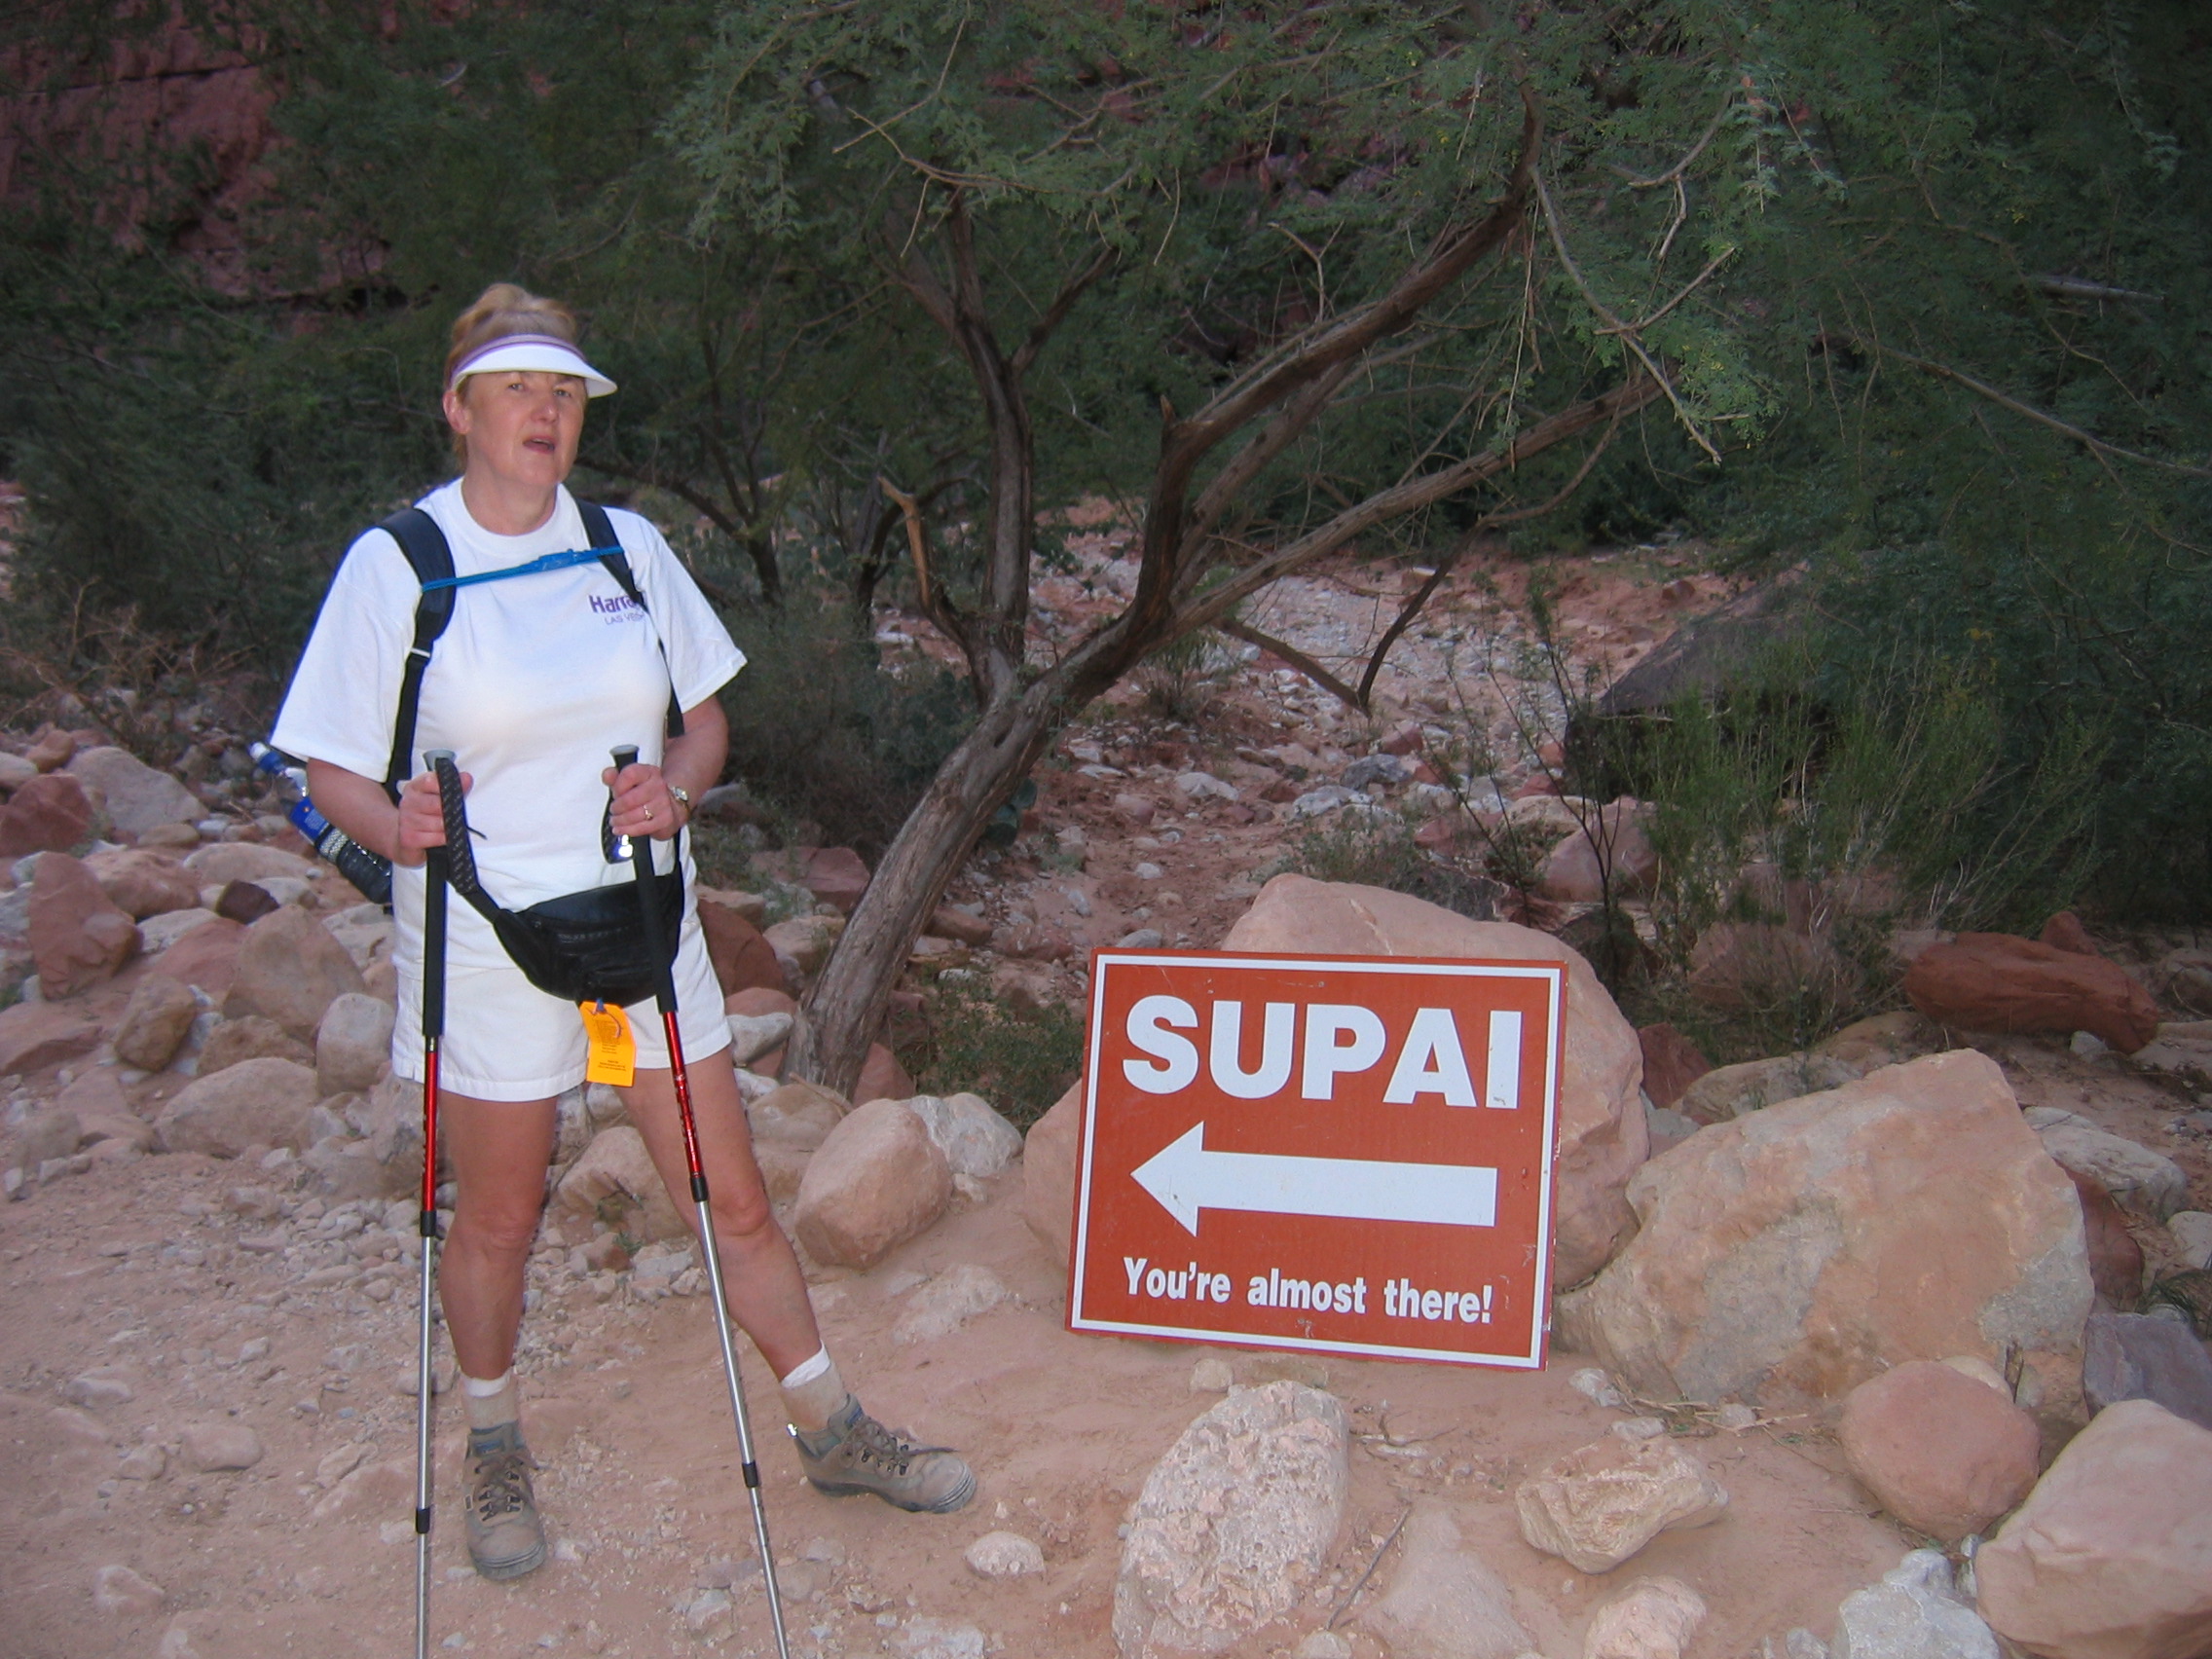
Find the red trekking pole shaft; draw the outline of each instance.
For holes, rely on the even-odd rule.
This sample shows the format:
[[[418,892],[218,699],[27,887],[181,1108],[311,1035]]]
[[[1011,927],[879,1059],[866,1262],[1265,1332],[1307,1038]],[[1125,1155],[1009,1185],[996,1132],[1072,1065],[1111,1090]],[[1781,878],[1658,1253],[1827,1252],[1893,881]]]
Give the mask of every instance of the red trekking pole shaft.
[[[684,1146],[688,1180],[717,1324],[729,1397],[739,1438],[743,1480],[748,1491],[779,1659],[791,1659],[764,1508],[756,1457],[724,1293],[724,1285],[681,1039],[674,970],[675,952],[661,906],[661,882],[654,870],[651,839],[632,836],[630,846],[645,942],[654,969],[657,1008],[662,1019]],[[617,774],[638,762],[639,750],[626,745],[611,751]],[[681,853],[671,844],[679,862],[673,879],[682,884]]]

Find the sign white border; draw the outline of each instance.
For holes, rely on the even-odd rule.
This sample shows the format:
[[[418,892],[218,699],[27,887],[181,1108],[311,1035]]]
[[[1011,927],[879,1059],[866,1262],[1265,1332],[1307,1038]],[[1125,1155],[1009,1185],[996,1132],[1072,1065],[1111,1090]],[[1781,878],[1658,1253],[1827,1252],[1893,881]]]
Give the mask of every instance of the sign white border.
[[[1091,1051],[1087,1057],[1083,1126],[1076,1185],[1076,1210],[1068,1298],[1069,1330],[1276,1349],[1293,1349],[1509,1369],[1541,1370],[1550,1310],[1551,1223],[1566,966],[1487,961],[1456,963],[1385,957],[1325,958],[1281,957],[1240,953],[1172,952],[1123,953],[1099,952],[1092,958]],[[1538,1242],[1530,1346],[1526,1354],[1477,1353],[1399,1345],[1356,1343],[1080,1317],[1087,1261],[1099,1065],[1097,1035],[1102,1031],[1107,976],[1113,967],[1190,967],[1491,978],[1540,978],[1549,981],[1542,1092],[1543,1117],[1537,1227]]]

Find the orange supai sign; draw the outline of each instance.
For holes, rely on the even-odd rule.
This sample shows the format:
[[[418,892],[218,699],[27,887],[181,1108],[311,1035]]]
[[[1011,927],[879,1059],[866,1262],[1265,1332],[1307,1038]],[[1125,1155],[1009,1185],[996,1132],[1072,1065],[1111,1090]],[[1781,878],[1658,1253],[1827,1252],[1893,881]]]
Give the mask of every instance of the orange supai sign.
[[[1565,963],[1388,958],[1307,959],[1210,953],[1100,953],[1093,957],[1091,1014],[1068,1307],[1071,1330],[1532,1369],[1543,1365],[1554,1131],[1564,1053]]]

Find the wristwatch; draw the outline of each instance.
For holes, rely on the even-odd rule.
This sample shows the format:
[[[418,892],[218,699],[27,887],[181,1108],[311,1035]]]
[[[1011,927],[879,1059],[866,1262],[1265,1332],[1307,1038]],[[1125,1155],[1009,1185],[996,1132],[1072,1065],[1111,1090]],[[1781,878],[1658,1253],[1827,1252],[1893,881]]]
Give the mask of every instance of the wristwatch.
[[[668,793],[682,808],[685,822],[687,823],[692,814],[692,798],[689,793],[682,787],[671,784],[668,788]]]

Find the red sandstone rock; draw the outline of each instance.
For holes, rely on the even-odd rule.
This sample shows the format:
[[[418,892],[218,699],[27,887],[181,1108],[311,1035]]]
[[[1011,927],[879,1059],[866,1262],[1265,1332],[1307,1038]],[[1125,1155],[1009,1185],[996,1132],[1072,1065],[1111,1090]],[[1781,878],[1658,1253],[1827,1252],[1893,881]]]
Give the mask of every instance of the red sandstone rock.
[[[937,908],[924,932],[937,937],[952,940],[972,947],[981,947],[989,944],[992,935],[992,925],[986,920],[946,904]]]
[[[78,780],[63,773],[37,777],[22,785],[0,810],[0,858],[18,858],[38,851],[62,851],[83,841],[91,830],[93,814],[92,803]]]
[[[1854,1388],[1844,1404],[1838,1434],[1852,1472],[1884,1508],[1907,1526],[1947,1542],[1980,1531],[2018,1503],[2034,1486],[2039,1472],[2041,1434],[2033,1418],[1994,1388],[1939,1361],[1918,1360],[1900,1365]]]
[[[89,1051],[99,1041],[99,1026],[77,1011],[47,1002],[16,1005],[0,1012],[0,1074],[18,1074],[35,1071]]]
[[[1712,1064],[1693,1043],[1671,1024],[1663,1022],[1639,1029],[1638,1035],[1643,1058],[1643,1090],[1655,1106],[1672,1109],[1691,1085],[1713,1069]]]
[[[150,850],[130,849],[96,853],[84,862],[111,900],[136,920],[199,906],[199,883],[174,857]]]
[[[1902,984],[1909,1001],[1928,1018],[1955,1029],[1997,1032],[2090,1032],[2120,1051],[2132,1053],[2157,1038],[2159,1014],[2151,994],[2114,962],[2012,936],[1967,933],[1951,943],[1933,945],[1916,957]]]
[[[725,995],[725,1013],[753,1017],[775,1013],[797,1014],[797,1002],[778,986],[759,985],[748,987]]]
[[[810,1255],[819,1263],[865,1269],[934,1223],[949,1203],[952,1187],[949,1164],[917,1115],[899,1100],[881,1099],[858,1106],[833,1128],[808,1161],[797,1193],[794,1232]]]
[[[2053,915],[2045,925],[2040,934],[2041,942],[2061,950],[2087,956],[2102,956],[2101,951],[2087,934],[2078,915],[2070,910],[2063,910]]]
[[[2142,1249],[2129,1231],[2123,1213],[2101,1182],[2090,1176],[2068,1170],[2081,1203],[2092,1281],[2099,1296],[2116,1309],[2131,1309],[2140,1294],[2145,1259]]]
[[[140,939],[131,917],[107,897],[91,871],[79,861],[59,852],[48,852],[39,862],[28,903],[28,942],[37,967],[42,994],[53,1001],[67,998],[106,980],[136,951]]]
[[[850,914],[869,885],[870,873],[864,861],[850,848],[820,848],[811,855],[801,875],[801,884],[821,902],[830,904],[842,914]]]
[[[247,930],[236,922],[218,919],[197,926],[154,959],[145,972],[169,977],[199,988],[218,1003],[226,996],[236,976],[238,957]]]
[[[734,908],[701,895],[697,903],[697,911],[716,975],[726,998],[752,988],[768,988],[784,995],[785,977],[774,950],[761,932]]]
[[[853,1091],[853,1101],[857,1105],[883,1098],[902,1100],[910,1098],[917,1092],[912,1080],[892,1052],[881,1044],[870,1044]]]

